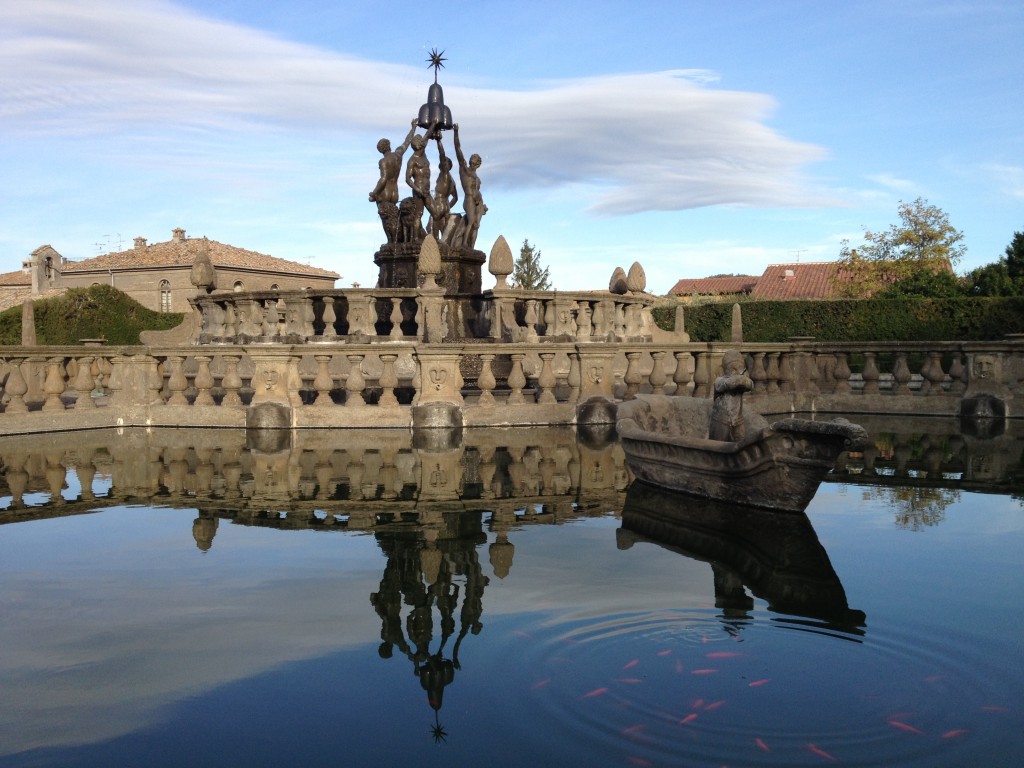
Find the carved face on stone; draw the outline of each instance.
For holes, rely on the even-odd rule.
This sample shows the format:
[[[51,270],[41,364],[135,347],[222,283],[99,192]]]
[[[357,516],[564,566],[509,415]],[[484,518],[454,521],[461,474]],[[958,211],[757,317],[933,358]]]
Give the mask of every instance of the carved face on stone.
[[[742,374],[746,366],[744,356],[736,350],[729,350],[724,353],[722,362],[724,373],[729,376]]]

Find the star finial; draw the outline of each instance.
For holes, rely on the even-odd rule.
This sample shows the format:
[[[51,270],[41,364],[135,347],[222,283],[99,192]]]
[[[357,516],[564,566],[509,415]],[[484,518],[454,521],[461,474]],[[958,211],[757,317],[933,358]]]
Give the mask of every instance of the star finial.
[[[447,59],[443,56],[444,50],[437,52],[436,48],[431,48],[430,57],[427,64],[435,69],[435,84],[437,81],[438,72],[439,68],[444,68],[444,62]]]

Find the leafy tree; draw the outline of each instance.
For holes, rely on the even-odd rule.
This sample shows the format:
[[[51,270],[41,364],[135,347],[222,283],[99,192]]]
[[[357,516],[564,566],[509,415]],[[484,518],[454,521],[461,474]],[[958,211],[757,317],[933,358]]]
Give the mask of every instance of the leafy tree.
[[[945,269],[936,271],[929,269],[922,269],[903,279],[889,285],[878,291],[873,297],[881,299],[910,298],[955,298],[966,295],[966,285],[964,279]]]
[[[519,256],[516,260],[512,274],[513,286],[527,290],[550,290],[549,269],[540,265],[541,251],[529,243],[528,239],[524,239]]]
[[[900,224],[891,225],[889,230],[881,232],[864,231],[864,245],[852,249],[846,241],[840,253],[840,267],[834,280],[837,292],[848,297],[860,297],[876,295],[891,286],[926,271],[934,273],[950,272],[966,251],[963,241],[963,233],[952,226],[946,213],[939,208],[928,204],[922,197],[910,203],[901,201],[898,210]]]
[[[981,296],[1017,296],[1024,295],[1024,232],[1015,232],[1013,239],[1005,250],[1005,255],[993,263],[977,268],[967,275],[968,290],[971,294]]]

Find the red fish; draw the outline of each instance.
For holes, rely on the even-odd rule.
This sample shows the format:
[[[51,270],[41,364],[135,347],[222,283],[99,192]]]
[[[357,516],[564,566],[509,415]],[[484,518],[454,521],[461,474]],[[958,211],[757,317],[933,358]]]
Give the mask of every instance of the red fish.
[[[642,682],[642,679],[632,678],[621,678],[617,681],[626,684],[638,684]]]
[[[771,679],[760,679],[749,683],[749,687],[758,687],[767,684]]]
[[[624,665],[623,670],[626,670],[634,667],[639,664],[639,659],[634,659]]]
[[[645,726],[642,724],[637,724],[626,728],[622,730],[621,733],[623,735],[630,735],[639,733],[644,730]]]
[[[967,729],[956,729],[945,732],[941,737],[945,739],[955,738],[963,735],[967,733]]]
[[[664,650],[656,652],[658,656],[666,656],[671,655],[673,651],[670,649],[666,649]]]
[[[698,718],[698,713],[690,713],[680,720],[679,720],[678,724],[682,725],[683,724],[687,724],[693,721]]]
[[[705,668],[703,669],[696,669],[691,671],[691,674],[698,675],[706,675],[716,673],[720,670],[715,669]]]
[[[701,709],[704,705],[704,699],[698,699],[693,702],[691,709]]]
[[[607,692],[608,688],[606,687],[602,687],[591,691],[583,695],[582,698],[587,698],[599,696]]]
[[[727,702],[724,700],[718,700],[709,704],[704,708],[709,711],[719,708]]]
[[[628,756],[629,762],[634,765],[639,766],[642,768],[653,765],[645,759],[635,756]]]
[[[818,747],[812,743],[807,743],[806,748],[814,754],[831,761],[836,761],[835,757],[826,751]]]
[[[531,688],[536,689],[546,686],[550,683],[550,679],[544,679],[535,683]]]
[[[720,651],[718,652],[713,652],[706,654],[706,657],[712,659],[721,659],[737,657],[743,655],[739,652],[725,651]]]
[[[918,734],[922,734],[922,731],[908,724],[898,720],[890,719],[888,724],[898,729],[911,733]]]
[[[755,745],[760,749],[765,752],[771,752],[771,750],[765,742],[760,738],[755,738]]]
[[[675,670],[677,674],[683,672],[684,668],[681,662],[682,661],[677,660],[675,666]]]

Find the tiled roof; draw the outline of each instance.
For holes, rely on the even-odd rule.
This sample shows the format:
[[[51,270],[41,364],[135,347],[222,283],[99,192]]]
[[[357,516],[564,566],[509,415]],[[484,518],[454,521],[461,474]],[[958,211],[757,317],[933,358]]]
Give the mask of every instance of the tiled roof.
[[[833,298],[836,294],[830,280],[838,272],[839,262],[773,264],[768,266],[756,283],[751,293],[751,298],[763,300],[821,299]]]
[[[0,312],[5,311],[11,307],[20,306],[27,299],[37,300],[51,298],[63,294],[66,289],[60,288],[55,288],[46,290],[35,296],[32,295],[31,286],[27,285],[25,286],[9,287],[5,286],[0,292]]]
[[[752,290],[758,280],[757,276],[729,276],[725,277],[714,277],[691,279],[680,279],[670,291],[671,295],[687,296],[695,294],[700,295],[714,295],[748,293]]]
[[[76,262],[66,262],[61,266],[64,273],[98,271],[105,271],[109,269],[156,268],[182,266],[191,266],[201,249],[206,248],[214,267],[227,267],[339,279],[338,273],[201,238],[190,238],[181,237],[164,242],[145,245]]]
[[[0,286],[31,286],[31,275],[20,270],[12,272],[4,273],[0,274]]]

